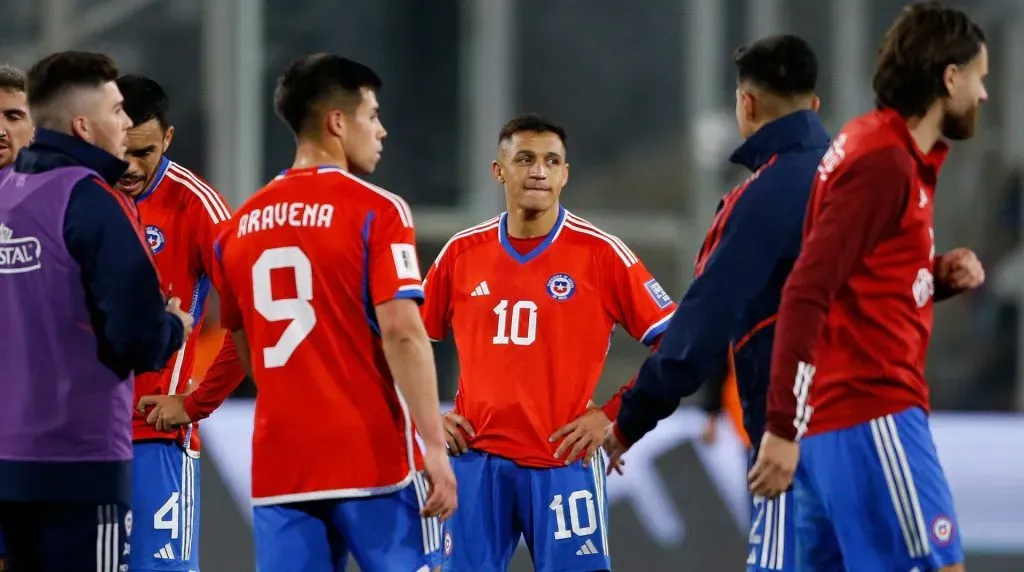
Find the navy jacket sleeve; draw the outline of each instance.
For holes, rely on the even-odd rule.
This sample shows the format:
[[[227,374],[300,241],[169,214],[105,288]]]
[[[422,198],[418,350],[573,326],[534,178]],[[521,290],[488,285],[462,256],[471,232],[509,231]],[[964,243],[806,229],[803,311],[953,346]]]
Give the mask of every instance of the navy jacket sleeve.
[[[80,266],[90,305],[94,326],[101,330],[96,333],[108,344],[118,365],[138,373],[162,369],[169,358],[182,345],[184,329],[180,320],[166,311],[157,272],[129,215],[115,197],[95,180],[88,178],[77,183],[70,196],[64,223],[64,238],[70,253]]]
[[[762,291],[784,253],[797,250],[805,204],[794,205],[775,189],[778,185],[793,184],[785,178],[788,169],[778,164],[764,171],[738,197],[722,231],[721,238],[701,273],[690,285],[663,335],[658,351],[650,355],[641,366],[634,387],[624,394],[616,425],[616,432],[629,443],[634,443],[675,411],[681,398],[695,393],[706,380],[722,375],[738,318],[748,303]]]

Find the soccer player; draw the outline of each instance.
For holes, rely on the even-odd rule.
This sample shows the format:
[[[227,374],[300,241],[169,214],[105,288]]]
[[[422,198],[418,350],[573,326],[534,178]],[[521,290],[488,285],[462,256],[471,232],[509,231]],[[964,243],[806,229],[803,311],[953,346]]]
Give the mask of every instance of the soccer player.
[[[960,248],[936,257],[933,220],[936,180],[949,148],[943,140],[964,140],[974,134],[979,106],[988,98],[983,81],[989,67],[984,33],[965,13],[930,2],[907,6],[884,37],[873,80],[877,109],[846,124],[821,162],[811,196],[802,250],[783,293],[772,364],[767,426],[757,463],[750,474],[751,489],[770,496],[787,489],[795,469],[797,556],[803,570],[861,572],[886,570],[963,571],[963,553],[951,494],[938,459],[928,423],[928,391],[924,376],[926,354],[933,323],[933,302],[982,284],[985,273],[973,252]]]
[[[188,394],[196,343],[203,320],[212,275],[213,243],[218,230],[230,219],[231,212],[221,195],[198,176],[164,156],[175,133],[168,121],[168,96],[156,81],[135,74],[118,77],[117,84],[124,98],[124,109],[133,123],[126,136],[126,158],[129,166],[115,187],[134,199],[165,291],[190,301],[187,310],[196,324],[194,331],[161,371],[137,376],[135,383],[135,400],[143,402],[133,417],[133,547],[130,565],[132,571],[198,571],[199,481],[199,439],[195,424],[167,427],[148,425],[145,406],[167,400],[178,402],[193,400]],[[245,375],[231,340],[222,349],[217,372],[225,381],[210,379],[210,386],[236,387]]]
[[[123,111],[115,64],[107,55],[64,51],[41,60],[28,72],[29,107],[38,127],[35,142],[21,151],[13,165],[0,172],[0,313],[5,319],[5,338],[0,349],[0,526],[6,539],[8,564],[15,571],[65,572],[127,569],[130,527],[132,372],[154,371],[162,367],[189,334],[192,322],[173,297],[166,307],[159,279],[130,200],[110,187],[124,173],[124,138],[131,121]]]
[[[265,571],[296,572],[343,571],[350,553],[362,570],[425,570],[440,563],[440,517],[447,518],[455,510],[457,497],[440,418],[434,357],[417,306],[423,297],[411,211],[404,200],[355,176],[373,172],[380,158],[385,135],[377,98],[381,80],[369,67],[335,55],[317,54],[294,61],[279,79],[275,94],[276,111],[298,139],[294,165],[245,202],[219,240],[222,325],[231,331],[257,386],[252,485],[257,568]],[[415,440],[413,421],[426,446],[422,458]]]
[[[819,64],[808,42],[793,35],[770,36],[738,50],[733,58],[737,68],[736,117],[744,142],[729,159],[753,172],[746,181],[724,196],[696,260],[695,276],[666,331],[660,348],[643,363],[634,388],[625,393],[617,420],[605,443],[614,460],[676,409],[681,397],[694,393],[705,380],[724,376],[731,356],[743,407],[745,430],[754,444],[763,432],[775,320],[783,285],[798,254],[804,214],[818,163],[830,140],[816,113],[820,103],[815,93]],[[784,493],[777,498],[752,497],[747,570],[794,570],[792,496]]]
[[[8,65],[0,65],[0,169],[13,162],[21,149],[28,145],[32,138],[34,129],[30,117],[26,93],[26,80],[23,72]],[[0,544],[0,554],[2,554],[2,544]],[[0,569],[2,569],[2,561],[0,561]]]
[[[621,324],[631,336],[649,346],[659,338],[675,305],[633,252],[621,241],[562,208],[559,198],[569,177],[564,129],[536,115],[523,115],[508,122],[498,136],[498,158],[492,165],[493,176],[504,187],[508,212],[452,236],[427,273],[424,318],[430,338],[438,340],[453,332],[461,370],[454,411],[444,415],[456,475],[460,484],[460,510],[444,527],[445,571],[505,570],[521,537],[525,537],[537,570],[589,571],[610,569],[604,471],[599,449],[605,428],[618,410],[618,395],[601,408],[589,404],[602,370],[614,327]]]

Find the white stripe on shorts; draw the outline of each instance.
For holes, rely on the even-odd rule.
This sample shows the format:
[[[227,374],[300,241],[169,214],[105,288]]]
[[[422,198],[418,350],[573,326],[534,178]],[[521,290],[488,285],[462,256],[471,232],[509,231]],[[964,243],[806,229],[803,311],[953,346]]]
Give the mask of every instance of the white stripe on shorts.
[[[423,543],[424,554],[430,554],[441,549],[441,530],[440,519],[437,517],[421,517],[420,520]],[[417,498],[417,504],[419,509],[423,508],[429,495],[429,484],[425,476],[422,472],[414,472],[413,484]]]
[[[886,481],[889,493],[910,558],[919,558],[929,554],[931,548],[927,529],[925,525],[916,487],[895,421],[892,414],[869,421],[872,435]]]

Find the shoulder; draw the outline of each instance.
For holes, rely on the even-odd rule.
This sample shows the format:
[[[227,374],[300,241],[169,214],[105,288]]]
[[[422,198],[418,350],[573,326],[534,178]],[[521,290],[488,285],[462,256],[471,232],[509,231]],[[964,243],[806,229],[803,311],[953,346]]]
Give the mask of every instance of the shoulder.
[[[346,191],[347,195],[360,202],[369,210],[382,215],[395,217],[399,220],[403,227],[412,228],[414,224],[412,212],[407,202],[399,195],[386,190],[340,168],[334,167],[325,167],[318,170],[317,174],[320,178],[331,181],[331,185],[335,184]]]
[[[435,264],[439,264],[443,260],[452,260],[477,246],[487,244],[496,244],[498,240],[498,230],[501,217],[497,216],[455,233],[444,245],[435,259]]]
[[[909,149],[891,130],[890,126],[874,122],[862,121],[856,124],[850,123],[836,137],[821,161],[817,170],[819,181],[825,182],[843,174],[869,174],[883,171],[887,174],[898,172],[910,177],[913,171],[913,159]]]
[[[563,236],[562,238],[583,246],[595,253],[599,260],[613,262],[628,268],[639,262],[638,258],[628,246],[618,237],[599,228],[592,223],[566,210],[566,215],[560,232]]]
[[[190,207],[198,209],[207,214],[214,223],[220,223],[231,219],[231,210],[219,192],[201,177],[190,170],[173,161],[169,161],[160,185],[170,187],[177,199]]]
[[[115,190],[98,176],[89,172],[76,182],[72,188],[68,201],[68,212],[77,211],[91,215],[103,212],[109,212],[116,207],[121,212],[133,219],[137,217],[136,210],[129,197]]]

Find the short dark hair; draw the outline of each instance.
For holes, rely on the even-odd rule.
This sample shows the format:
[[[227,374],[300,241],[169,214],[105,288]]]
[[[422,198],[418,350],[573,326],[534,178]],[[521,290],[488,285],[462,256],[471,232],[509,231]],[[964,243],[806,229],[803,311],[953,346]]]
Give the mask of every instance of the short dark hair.
[[[169,100],[165,91],[158,82],[145,76],[134,74],[129,74],[117,78],[117,85],[124,99],[123,107],[126,113],[136,126],[155,119],[162,129],[166,131],[169,125],[167,117],[169,106]]]
[[[763,89],[775,94],[787,97],[814,93],[818,75],[818,60],[813,48],[806,40],[795,35],[783,34],[766,37],[736,49],[733,55],[739,82],[750,82]]]
[[[537,114],[528,113],[517,116],[506,123],[499,132],[498,142],[501,143],[510,140],[515,134],[523,132],[542,133],[552,133],[558,136],[564,146],[567,146],[567,135],[564,128],[545,118]]]
[[[317,107],[328,100],[337,99],[346,112],[355,109],[362,100],[362,87],[378,93],[382,86],[381,78],[368,66],[337,55],[320,53],[302,57],[292,62],[278,79],[274,95],[275,111],[296,135],[302,132],[317,112]]]
[[[15,91],[26,92],[26,78],[24,73],[19,69],[7,64],[0,64],[0,90]]]
[[[30,108],[44,106],[63,94],[66,90],[77,87],[97,87],[116,80],[118,76],[118,70],[114,61],[106,54],[75,51],[66,51],[53,54],[44,58],[32,66],[27,73],[27,97]]]
[[[945,7],[938,1],[916,2],[905,7],[885,35],[880,48],[873,79],[877,108],[891,108],[905,117],[923,116],[936,100],[949,95],[944,82],[944,71],[950,65],[964,66],[977,56],[986,40],[983,30],[962,11]]]

